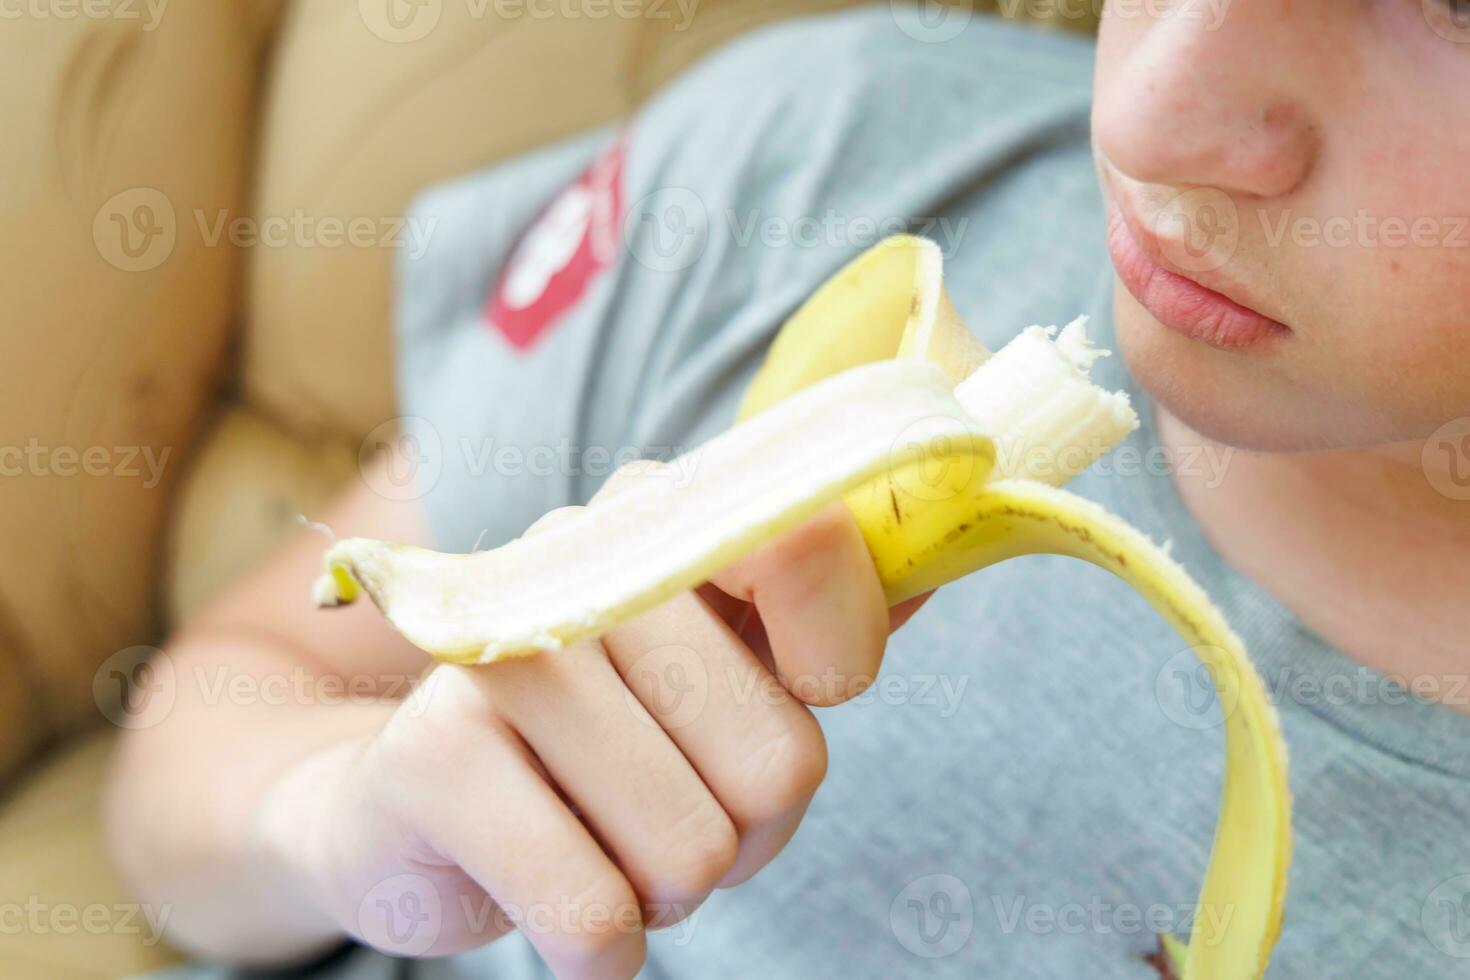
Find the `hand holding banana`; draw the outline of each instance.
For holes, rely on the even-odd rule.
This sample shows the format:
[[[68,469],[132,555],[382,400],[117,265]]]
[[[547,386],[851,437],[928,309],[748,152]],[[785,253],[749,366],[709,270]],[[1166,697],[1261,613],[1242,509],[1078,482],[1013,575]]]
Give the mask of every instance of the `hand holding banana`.
[[[1231,912],[1228,917],[1202,916],[1188,943],[1165,939],[1172,970],[1183,980],[1245,980],[1262,976],[1281,926],[1291,842],[1285,751],[1274,711],[1238,637],[1188,574],[1138,531],[1088,501],[1057,488],[1126,436],[1138,424],[1124,396],[1099,389],[1086,378],[1095,353],[1076,324],[1056,336],[1032,327],[992,356],[973,339],[944,294],[937,246],[902,236],[882,242],[832,278],[785,325],[742,403],[739,424],[696,451],[692,479],[685,485],[654,478],[629,482],[543,530],[486,553],[450,555],[365,539],[347,539],[330,548],[315,599],[323,606],[354,601],[364,589],[399,631],[441,661],[484,663],[556,649],[606,633],[707,580],[841,498],[852,512],[891,606],[1004,559],[1030,553],[1060,553],[1095,563],[1127,581],[1179,631],[1210,671],[1225,710],[1226,768],[1215,841],[1197,904]],[[1207,921],[1228,922],[1217,936],[1204,928]]]

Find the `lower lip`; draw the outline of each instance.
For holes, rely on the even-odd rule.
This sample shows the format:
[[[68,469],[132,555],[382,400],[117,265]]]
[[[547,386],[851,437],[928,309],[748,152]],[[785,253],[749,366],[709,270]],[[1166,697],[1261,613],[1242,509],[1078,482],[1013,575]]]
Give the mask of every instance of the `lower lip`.
[[[1109,213],[1108,248],[1119,278],[1132,296],[1160,323],[1180,334],[1221,350],[1237,351],[1289,333],[1287,327],[1185,277],[1162,267],[1144,251],[1120,214],[1115,207]]]

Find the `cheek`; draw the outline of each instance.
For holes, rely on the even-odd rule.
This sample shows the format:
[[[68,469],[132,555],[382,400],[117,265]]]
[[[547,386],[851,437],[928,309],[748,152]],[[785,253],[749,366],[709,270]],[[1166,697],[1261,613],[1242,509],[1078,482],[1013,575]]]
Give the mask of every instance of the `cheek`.
[[[1364,399],[1376,405],[1404,438],[1423,438],[1447,421],[1470,415],[1470,322],[1465,311],[1429,306],[1405,311],[1346,354],[1353,362],[1345,367],[1355,376]]]
[[[1419,89],[1410,94],[1403,79],[1381,78],[1375,88],[1394,111],[1392,120],[1363,112],[1339,136],[1355,149],[1331,184],[1333,199],[1369,215],[1375,223],[1360,231],[1354,247],[1303,258],[1302,278],[1331,283],[1338,316],[1323,322],[1319,338],[1333,349],[1320,351],[1324,360],[1337,362],[1355,390],[1389,417],[1407,437],[1422,437],[1447,420],[1470,414],[1470,173],[1463,165],[1470,153],[1470,104],[1451,100],[1425,102]],[[1470,62],[1456,59],[1458,83],[1470,78]],[[1427,71],[1437,66],[1428,64],[1414,71]]]
[[[1438,427],[1422,425],[1433,403],[1422,396],[1426,389],[1389,381],[1411,370],[1404,365],[1386,362],[1370,365],[1345,357],[1354,350],[1329,344],[1326,348],[1290,342],[1269,353],[1235,354],[1218,351],[1181,336],[1159,324],[1119,285],[1115,292],[1116,345],[1134,377],[1153,400],[1193,430],[1223,443],[1248,450],[1293,451],[1340,448],[1398,441]],[[1395,392],[1408,392],[1415,402],[1411,405]]]
[[[1397,212],[1419,222],[1419,239],[1405,244],[1386,236],[1371,247],[1353,251],[1351,266],[1340,279],[1352,304],[1335,326],[1329,323],[1319,338],[1328,346],[1319,352],[1325,364],[1336,365],[1351,391],[1379,409],[1405,438],[1421,438],[1447,420],[1470,414],[1470,220],[1432,206],[1403,207]]]

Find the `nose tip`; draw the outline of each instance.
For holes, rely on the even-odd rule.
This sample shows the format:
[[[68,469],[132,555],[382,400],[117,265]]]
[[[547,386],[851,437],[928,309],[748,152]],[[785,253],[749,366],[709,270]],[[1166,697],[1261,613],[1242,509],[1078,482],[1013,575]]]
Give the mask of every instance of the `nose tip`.
[[[1099,150],[1114,167],[1133,180],[1153,184],[1208,186],[1234,193],[1269,198],[1288,194],[1309,178],[1319,154],[1319,130],[1303,100],[1279,90],[1286,86],[1268,66],[1245,68],[1266,55],[1250,58],[1240,47],[1243,40],[1213,37],[1182,40],[1176,35],[1147,38],[1100,80],[1094,111],[1094,140]]]

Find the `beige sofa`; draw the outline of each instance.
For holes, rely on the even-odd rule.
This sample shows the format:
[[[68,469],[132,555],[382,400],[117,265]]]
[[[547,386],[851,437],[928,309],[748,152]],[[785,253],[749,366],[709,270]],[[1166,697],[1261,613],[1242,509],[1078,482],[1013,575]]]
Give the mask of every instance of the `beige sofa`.
[[[5,125],[0,252],[4,381],[0,396],[0,864],[0,977],[112,977],[167,964],[173,955],[126,914],[127,891],[108,868],[95,810],[121,691],[139,657],[196,604],[289,533],[355,473],[363,436],[395,414],[388,324],[395,248],[377,243],[425,186],[623,115],[701,54],[736,34],[773,19],[838,8],[849,0],[123,0],[34,0],[0,22],[0,115]],[[367,220],[373,233],[352,245],[295,222]],[[1055,2],[1031,5],[1055,19]]]

